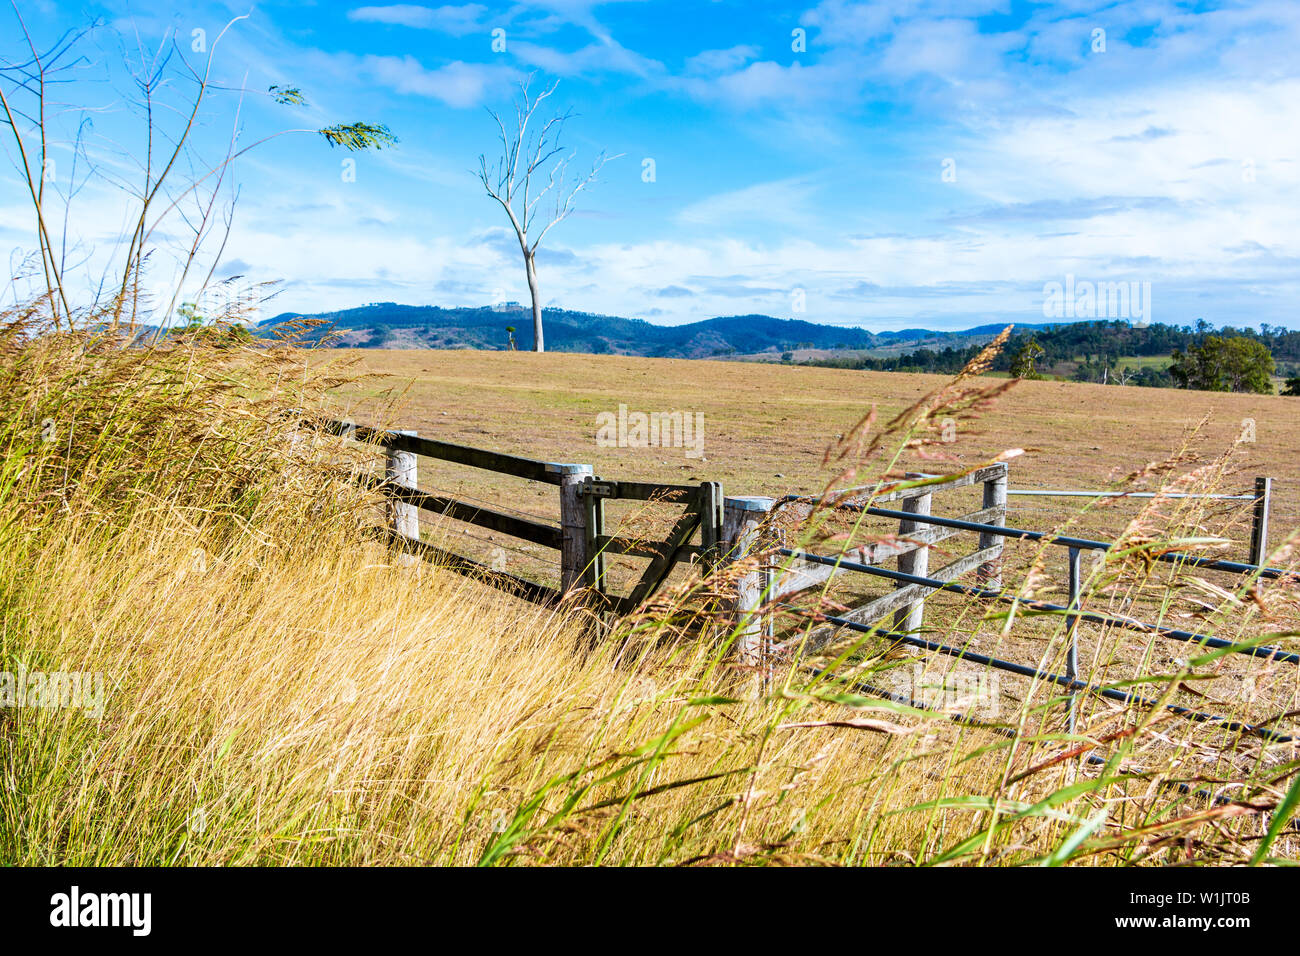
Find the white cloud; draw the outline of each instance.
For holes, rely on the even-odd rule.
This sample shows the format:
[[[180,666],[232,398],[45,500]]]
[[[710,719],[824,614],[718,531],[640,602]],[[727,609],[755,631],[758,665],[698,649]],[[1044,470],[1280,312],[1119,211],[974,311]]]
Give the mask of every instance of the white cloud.
[[[918,20],[899,25],[879,61],[879,73],[899,81],[921,74],[929,74],[958,81],[974,73],[993,75],[998,71],[1000,57],[1017,42],[1013,36],[1002,34],[980,34],[974,22],[967,20],[950,19],[946,20]]]
[[[663,65],[657,61],[643,56],[623,46],[610,37],[569,52],[527,41],[509,42],[508,49],[516,58],[528,65],[558,76],[571,77],[580,75],[607,74],[626,74],[643,78],[662,75],[665,71]]]
[[[388,87],[399,93],[437,99],[453,107],[468,107],[478,105],[514,78],[509,67],[453,61],[435,69],[428,69],[410,55],[401,57],[391,56],[366,55],[355,59],[357,70],[368,80]]]
[[[676,220],[685,225],[727,228],[742,224],[752,224],[758,222],[808,227],[816,221],[813,211],[816,186],[801,177],[757,184],[718,194],[690,204],[677,214]]]
[[[787,65],[768,60],[751,62],[742,69],[706,79],[686,78],[669,84],[687,91],[697,99],[706,102],[722,102],[739,109],[747,109],[763,105],[783,106],[788,110],[804,110],[812,103],[824,108],[829,103],[839,103],[852,98],[861,82],[861,77],[855,75],[851,64],[844,62],[815,63],[808,65],[798,62]]]
[[[734,71],[759,55],[759,49],[752,45],[737,45],[726,49],[706,50],[687,59],[684,65],[686,73],[701,73],[708,74]]]
[[[368,22],[439,31],[455,36],[460,36],[483,29],[481,19],[487,8],[480,4],[452,5],[433,7],[405,4],[361,7],[348,12],[348,19],[358,22]]]

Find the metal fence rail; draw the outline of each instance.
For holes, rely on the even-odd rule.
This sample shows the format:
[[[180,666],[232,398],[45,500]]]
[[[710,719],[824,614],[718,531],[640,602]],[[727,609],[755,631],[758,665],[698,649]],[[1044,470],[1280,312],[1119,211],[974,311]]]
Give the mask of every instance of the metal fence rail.
[[[1256,658],[1300,666],[1300,654],[1270,646],[1248,645],[1204,634],[1151,624],[1129,617],[1081,610],[1080,559],[1082,550],[1112,551],[1113,543],[1009,527],[981,521],[920,513],[914,508],[902,511],[844,502],[830,507],[899,521],[900,537],[910,532],[921,547],[928,548],[934,535],[913,529],[930,527],[979,533],[982,542],[991,538],[1030,540],[1068,549],[1069,605],[1019,597],[1003,590],[999,579],[994,586],[962,584],[941,570],[934,575],[902,565],[896,571],[850,557],[866,549],[849,550],[836,555],[822,555],[780,546],[768,552],[790,560],[768,577],[779,583],[792,566],[815,566],[889,579],[905,589],[894,594],[907,596],[907,589],[954,592],[964,596],[1016,605],[1030,611],[1060,615],[1069,622],[1066,673],[1059,674],[925,639],[918,634],[923,619],[919,613],[895,622],[893,630],[875,625],[890,599],[877,599],[844,615],[818,615],[821,627],[792,638],[776,650],[798,647],[816,651],[828,645],[842,628],[1055,684],[1070,691],[1069,726],[1073,733],[1078,693],[1087,693],[1128,704],[1163,708],[1185,718],[1256,736],[1272,742],[1287,743],[1300,739],[1259,725],[1245,723],[1179,705],[1165,704],[1142,696],[1092,684],[1078,679],[1078,623],[1085,622],[1135,631]],[[1275,579],[1296,575],[1281,569],[1173,552],[1149,553],[1151,558],[1177,565]],[[768,595],[778,606],[789,608],[779,593]]]
[[[927,516],[923,518],[907,513],[886,509],[853,505],[841,505],[847,509],[862,510],[867,514],[881,517],[905,519],[1004,537],[1035,541],[1084,550],[1110,551],[1114,547],[1113,543],[1015,528],[996,526],[948,518]],[[1155,560],[1241,574],[1254,574],[1273,579],[1286,575],[1284,570],[1255,564],[1202,557],[1175,552],[1160,552],[1149,555]]]
[[[1267,557],[1267,541],[1271,504],[1273,479],[1268,477],[1257,477],[1253,494],[1229,494],[1207,493],[1099,491],[1034,489],[1007,489],[1007,496],[1057,497],[1122,498],[1151,499],[1155,498],[1254,501],[1249,557],[1252,564],[1263,565]]]
[[[931,578],[802,551],[782,548],[777,550],[779,555],[837,567],[842,570],[882,577],[938,591],[949,591],[976,598],[989,599],[1020,606],[1030,610],[1055,613],[1072,621],[1079,621],[1123,628],[1217,649],[1232,649],[1234,653],[1300,665],[1300,654],[1259,645],[1242,647],[1235,642],[1198,633],[1152,625],[1134,619],[1080,610],[1070,606],[1023,598],[1001,590],[963,584]],[[827,618],[832,624],[837,619]]]
[[[829,623],[857,632],[876,635],[892,642],[901,643],[1027,677],[1046,681],[1073,691],[1085,691],[1110,700],[1152,708],[1161,707],[1179,716],[1199,722],[1218,724],[1229,731],[1245,733],[1276,743],[1288,743],[1300,739],[1256,724],[1250,724],[1174,704],[1161,704],[1157,701],[1138,695],[1092,684],[1068,676],[1040,670],[1033,667],[928,640],[909,634],[879,629],[853,621],[828,615],[825,619]]]
[[[1215,494],[1164,492],[1141,492],[1029,489],[1008,489],[1007,495],[1020,496],[1111,498],[1139,498],[1143,499],[1158,498],[1185,499],[1229,500],[1253,501],[1257,497],[1253,494]]]

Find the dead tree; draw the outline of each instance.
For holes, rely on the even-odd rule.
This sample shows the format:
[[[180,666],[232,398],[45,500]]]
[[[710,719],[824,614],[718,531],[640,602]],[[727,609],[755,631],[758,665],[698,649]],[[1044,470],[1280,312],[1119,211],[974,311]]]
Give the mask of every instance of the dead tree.
[[[533,311],[534,351],[544,352],[542,309],[536,267],[536,252],[548,231],[571,213],[575,196],[591,183],[608,160],[602,151],[585,178],[568,180],[568,166],[577,153],[566,153],[560,141],[563,128],[571,113],[556,114],[539,127],[535,115],[541,106],[556,90],[558,81],[534,97],[526,81],[520,84],[521,97],[514,105],[516,115],[514,129],[508,133],[506,124],[496,112],[489,111],[498,126],[502,152],[500,160],[489,167],[485,155],[480,155],[479,177],[488,195],[503,207],[515,232],[523,256]],[[539,212],[545,212],[545,219],[538,220]]]

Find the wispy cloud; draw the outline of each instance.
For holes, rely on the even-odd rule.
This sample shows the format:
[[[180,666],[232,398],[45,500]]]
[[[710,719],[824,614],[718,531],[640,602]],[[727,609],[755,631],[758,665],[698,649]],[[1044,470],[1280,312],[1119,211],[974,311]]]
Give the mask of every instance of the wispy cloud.
[[[365,6],[348,11],[348,20],[438,31],[455,36],[460,36],[483,30],[482,19],[489,10],[481,4],[447,5],[433,7],[405,4],[379,6]]]
[[[529,41],[515,41],[508,47],[512,55],[526,65],[560,77],[572,77],[622,73],[642,78],[661,76],[664,72],[663,64],[633,51],[610,39],[599,42],[591,43],[570,51]]]
[[[1184,208],[1179,202],[1169,197],[1156,196],[1132,197],[1099,196],[1067,199],[1048,199],[1019,203],[1007,203],[975,211],[950,215],[947,221],[955,223],[1002,223],[1019,222],[1048,223],[1085,220],[1114,215],[1123,212],[1159,210],[1169,212]]]
[[[744,44],[722,49],[706,50],[687,58],[684,65],[685,72],[689,74],[712,74],[732,72],[760,55],[760,50],[756,45]]]
[[[725,227],[733,228],[758,222],[792,225],[807,225],[813,215],[813,198],[817,187],[806,179],[796,178],[751,185],[740,189],[719,193],[686,206],[677,215],[678,222],[694,226]]]
[[[358,74],[368,81],[386,87],[399,94],[433,98],[453,107],[469,107],[483,104],[490,96],[499,96],[519,74],[505,64],[484,64],[453,61],[432,69],[427,68],[411,55],[398,57],[368,54],[353,59]]]

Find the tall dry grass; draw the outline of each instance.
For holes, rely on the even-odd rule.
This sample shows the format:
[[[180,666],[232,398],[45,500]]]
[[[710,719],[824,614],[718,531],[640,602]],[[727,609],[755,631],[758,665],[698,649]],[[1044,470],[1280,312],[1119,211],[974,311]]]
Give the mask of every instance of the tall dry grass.
[[[379,503],[351,481],[366,465],[364,452],[300,433],[285,409],[318,409],[347,372],[287,348],[253,349],[171,341],[145,350],[85,333],[50,334],[15,314],[0,329],[0,671],[86,671],[105,677],[104,714],[26,706],[0,708],[0,861],[19,864],[179,864],[1216,863],[1296,859],[1300,845],[1287,824],[1297,796],[1295,748],[1172,718],[1167,712],[1081,699],[1079,733],[1065,734],[1060,690],[1029,680],[1000,689],[1001,710],[978,727],[862,692],[915,660],[881,638],[857,634],[829,658],[786,657],[769,687],[732,662],[730,626],[712,614],[729,581],[692,579],[639,617],[610,626],[592,647],[590,616],[580,608],[540,609],[432,565],[406,566],[367,534]],[[1237,641],[1265,640],[1295,649],[1296,597],[1293,583],[1229,582],[1143,560],[1153,549],[1207,537],[1195,506],[1153,501],[1126,537],[1126,548],[1090,575],[1088,603],[1118,608],[1153,602],[1158,615],[1202,614],[1197,626]],[[1167,658],[1160,639],[1102,627],[1087,633],[1086,677],[1174,701],[1243,675],[1236,657],[1185,647]],[[895,471],[900,448],[919,448],[940,414],[974,414],[997,395],[967,377],[884,428],[869,419],[832,449],[841,484]],[[938,596],[931,603],[938,641],[990,651],[1033,649],[1032,663],[1055,667],[1064,649],[1064,620]],[[1263,663],[1251,693],[1209,702],[1227,714],[1270,720],[1296,708],[1295,669]],[[781,610],[789,637],[832,608],[823,594]],[[799,530],[810,546],[852,541],[861,532],[810,521]],[[1030,596],[1045,578],[1032,557],[1008,576],[1007,587]],[[1213,592],[1222,613],[1188,612],[1187,593]],[[1213,467],[1186,484],[1213,482]]]

